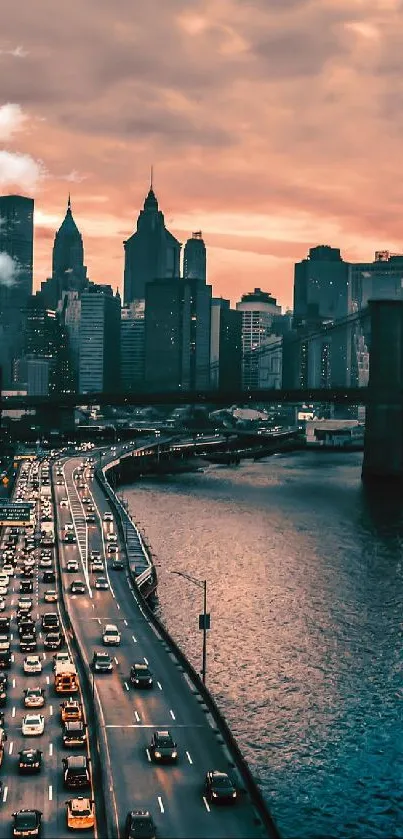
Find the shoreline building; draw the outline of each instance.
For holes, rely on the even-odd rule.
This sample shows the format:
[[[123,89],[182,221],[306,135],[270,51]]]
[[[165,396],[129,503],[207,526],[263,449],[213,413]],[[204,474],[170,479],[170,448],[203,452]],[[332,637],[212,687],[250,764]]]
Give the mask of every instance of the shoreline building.
[[[273,332],[273,320],[281,315],[281,308],[274,297],[256,287],[254,291],[243,295],[240,302],[236,303],[236,310],[242,312],[242,388],[246,390],[259,388],[260,353],[267,340]]]

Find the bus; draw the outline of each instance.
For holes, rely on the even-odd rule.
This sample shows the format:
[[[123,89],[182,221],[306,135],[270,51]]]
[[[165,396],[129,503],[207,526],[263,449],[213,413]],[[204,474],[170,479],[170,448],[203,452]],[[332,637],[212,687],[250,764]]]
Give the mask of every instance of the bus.
[[[57,661],[55,669],[55,689],[57,693],[73,693],[79,691],[79,685],[77,672],[74,663],[70,661]]]

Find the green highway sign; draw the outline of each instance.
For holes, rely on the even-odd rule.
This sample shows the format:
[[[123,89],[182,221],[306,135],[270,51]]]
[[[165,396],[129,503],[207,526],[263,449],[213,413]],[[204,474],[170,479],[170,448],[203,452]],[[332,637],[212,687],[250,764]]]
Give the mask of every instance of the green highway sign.
[[[0,501],[0,526],[21,526],[30,522],[31,511],[34,505],[33,503],[5,502]]]

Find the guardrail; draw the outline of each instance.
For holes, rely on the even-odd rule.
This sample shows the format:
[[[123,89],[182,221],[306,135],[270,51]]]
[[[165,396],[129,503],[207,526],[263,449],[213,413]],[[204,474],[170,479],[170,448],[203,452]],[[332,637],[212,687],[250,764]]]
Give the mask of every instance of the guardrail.
[[[190,679],[194,686],[194,694],[201,698],[216,724],[217,728],[216,734],[221,736],[233,760],[233,768],[237,770],[245,790],[249,795],[257,814],[256,823],[263,823],[269,839],[282,839],[269,811],[266,802],[249,766],[238,745],[223,714],[197,672],[164,625],[156,616],[148,604],[147,600],[142,594],[136,576],[131,572],[129,563],[129,569],[133,585],[142,602],[142,607],[147,617],[171,649]],[[110,502],[114,510],[117,522],[117,527],[122,544],[126,544],[124,528],[120,514],[120,509],[124,509],[109,484],[105,474],[108,470],[108,464],[102,470],[102,477],[99,481],[99,468],[95,472],[101,486],[105,489]],[[151,569],[153,569],[152,562],[149,558]]]

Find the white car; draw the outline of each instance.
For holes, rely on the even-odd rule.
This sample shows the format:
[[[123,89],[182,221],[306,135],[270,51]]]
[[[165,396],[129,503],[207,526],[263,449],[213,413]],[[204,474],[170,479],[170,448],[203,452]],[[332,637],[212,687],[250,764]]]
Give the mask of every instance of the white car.
[[[113,521],[113,514],[110,512],[105,512],[103,516],[103,521],[106,522]]]
[[[41,736],[44,732],[45,720],[43,715],[35,714],[27,714],[22,721],[22,736]]]
[[[6,607],[6,603],[4,599],[2,598],[0,598],[0,612],[5,611]]]
[[[58,598],[57,591],[55,590],[48,590],[44,592],[44,601],[47,602],[57,602]]]
[[[10,577],[10,576],[14,576],[14,568],[12,564],[5,564],[4,566],[3,564],[2,572]]]
[[[106,537],[106,541],[109,543],[117,543],[118,539],[116,534],[112,533],[108,533]]]
[[[90,556],[91,560],[95,559],[99,559],[101,558],[101,554],[99,550],[91,550],[91,552]]]
[[[24,690],[24,703],[25,707],[34,708],[38,708],[42,707],[45,703],[45,694],[44,689],[39,687],[32,688],[28,688]]]
[[[62,498],[60,501],[60,507],[64,507],[68,508],[69,504],[69,503],[67,498]]]
[[[104,569],[104,565],[101,559],[94,559],[92,562],[91,566],[92,572],[96,572],[101,571],[101,573]]]
[[[0,596],[4,596],[7,595],[8,591],[8,587],[4,585],[0,585]]]
[[[116,646],[120,645],[121,635],[116,625],[109,624],[105,626],[102,636],[102,641],[104,645],[116,645]]]
[[[23,665],[23,669],[25,674],[36,674],[42,672],[42,665],[40,657],[37,655],[28,655],[24,660]]]
[[[78,560],[69,560],[66,566],[66,570],[69,572],[75,572],[79,570]]]
[[[57,664],[65,662],[71,663],[71,659],[69,653],[65,651],[60,651],[56,653],[55,653],[53,657],[53,668],[55,671]]]

